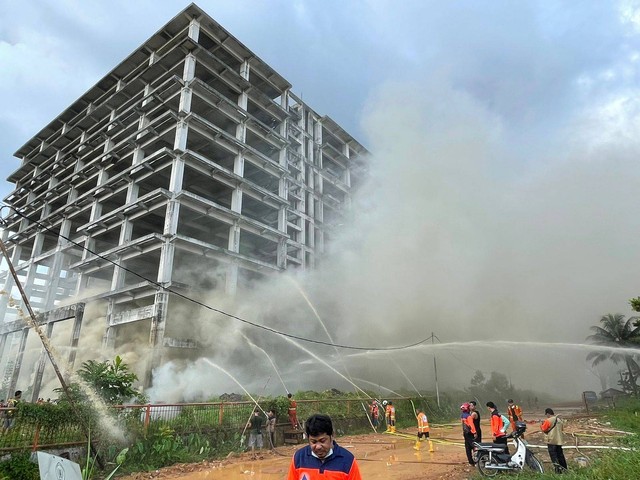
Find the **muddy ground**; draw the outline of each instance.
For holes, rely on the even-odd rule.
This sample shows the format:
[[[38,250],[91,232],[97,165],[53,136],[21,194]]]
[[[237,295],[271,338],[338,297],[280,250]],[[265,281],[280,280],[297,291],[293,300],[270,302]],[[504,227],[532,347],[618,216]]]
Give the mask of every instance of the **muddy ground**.
[[[423,441],[418,451],[414,450],[416,429],[404,429],[397,434],[377,433],[338,437],[337,442],[353,452],[359,464],[363,479],[370,480],[380,479],[399,480],[421,479],[426,480],[445,479],[458,480],[471,478],[478,471],[467,465],[465,453],[461,440],[461,428],[457,425],[432,425],[431,432],[434,451],[429,453],[428,443]],[[193,464],[182,464],[155,471],[135,474],[119,478],[123,480],[238,480],[242,479],[263,480],[281,480],[286,478],[287,471],[292,455],[299,446],[279,446],[273,451],[264,450],[254,457],[247,452],[219,461],[210,461]],[[565,453],[570,468],[583,464],[598,450],[589,449],[589,445],[608,445],[614,437],[622,434],[591,416],[578,413],[574,407],[564,412],[567,420]],[[545,471],[552,469],[539,427],[544,415],[540,412],[528,415],[526,419],[529,423],[526,438],[539,459],[543,462]],[[483,417],[483,431],[485,438],[489,429]]]

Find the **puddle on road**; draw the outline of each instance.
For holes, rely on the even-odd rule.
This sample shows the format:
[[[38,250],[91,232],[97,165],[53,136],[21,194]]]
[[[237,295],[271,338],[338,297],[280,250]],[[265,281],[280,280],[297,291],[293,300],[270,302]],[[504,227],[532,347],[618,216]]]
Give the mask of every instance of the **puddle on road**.
[[[246,480],[250,479],[255,480],[272,480],[285,478],[287,470],[289,466],[290,457],[273,460],[250,462],[236,464],[193,473],[177,475],[171,479],[174,480]]]
[[[450,460],[450,456],[441,451],[450,449],[442,445],[437,445],[435,454],[428,452],[428,447],[424,448],[419,451],[413,449],[414,442],[394,442],[393,446],[385,444],[373,450],[370,445],[364,446],[357,443],[346,445],[359,459],[360,468],[363,478],[370,480],[377,480],[400,479],[409,477],[413,478],[417,475],[424,474],[426,478],[437,478],[425,474],[429,473],[434,475],[450,471],[450,465],[439,465],[438,462]],[[281,480],[286,477],[291,457],[286,456],[276,458],[264,459],[257,461],[249,461],[212,468],[199,472],[176,474],[169,480]],[[460,449],[454,449],[457,453]]]

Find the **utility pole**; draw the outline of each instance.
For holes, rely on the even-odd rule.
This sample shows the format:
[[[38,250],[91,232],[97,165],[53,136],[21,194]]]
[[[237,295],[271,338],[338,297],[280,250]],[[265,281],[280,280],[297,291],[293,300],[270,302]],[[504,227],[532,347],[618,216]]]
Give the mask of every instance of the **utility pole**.
[[[437,404],[440,409],[440,401],[438,383],[437,371],[437,367],[435,351],[434,352],[433,360],[434,364],[435,383],[436,391]],[[435,335],[432,331],[431,335],[432,345],[434,344]]]

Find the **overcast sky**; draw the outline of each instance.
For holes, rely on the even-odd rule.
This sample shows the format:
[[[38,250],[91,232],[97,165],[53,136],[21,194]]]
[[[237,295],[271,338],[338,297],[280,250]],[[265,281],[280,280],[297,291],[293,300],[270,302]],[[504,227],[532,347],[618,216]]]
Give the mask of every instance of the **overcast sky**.
[[[384,324],[394,314],[405,327],[388,337],[395,346],[416,339],[415,328],[438,333],[440,339],[474,338],[482,329],[484,338],[582,341],[603,313],[630,313],[626,300],[639,294],[640,220],[638,213],[640,98],[640,1],[429,1],[353,0],[200,1],[198,5],[293,84],[293,91],[319,113],[330,115],[374,153],[373,183],[357,203],[362,208],[354,258],[340,258],[329,284],[337,285],[329,298],[348,292],[340,301],[343,308]],[[0,1],[0,172],[5,179],[18,165],[13,153],[188,4],[168,1]],[[312,281],[306,287],[321,300],[324,290]],[[12,190],[5,182],[0,187],[2,198]],[[360,330],[351,343],[365,342]],[[583,352],[571,361],[580,365]],[[329,265],[321,275],[332,275]]]
[[[498,116],[508,131],[505,138],[531,159],[544,150],[556,148],[558,139],[572,122],[591,122],[595,116],[609,116],[611,125],[585,132],[588,138],[607,135],[610,128],[631,136],[637,123],[638,47],[638,1],[445,1],[340,0],[306,1],[283,0],[202,0],[199,5],[293,84],[293,90],[320,113],[332,116],[363,143],[371,145],[361,126],[364,106],[377,88],[390,80],[428,80],[439,75],[453,87],[468,94]],[[0,172],[3,179],[19,165],[12,153],[188,4],[176,1],[20,1],[0,0]],[[425,92],[406,91],[405,102]],[[12,186],[3,183],[0,193],[4,197]]]

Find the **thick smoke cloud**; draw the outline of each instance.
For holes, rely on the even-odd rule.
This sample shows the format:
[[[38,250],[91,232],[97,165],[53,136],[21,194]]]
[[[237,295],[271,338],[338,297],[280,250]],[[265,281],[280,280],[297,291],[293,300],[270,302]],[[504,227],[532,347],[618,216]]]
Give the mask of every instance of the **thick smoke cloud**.
[[[200,4],[295,85],[293,90],[317,110],[333,117],[373,152],[370,179],[355,199],[352,219],[344,223],[328,260],[306,277],[288,274],[279,281],[255,286],[240,304],[212,295],[205,300],[261,325],[324,341],[329,337],[293,281],[305,291],[335,343],[383,347],[407,344],[435,333],[441,341],[498,340],[581,343],[603,313],[631,313],[625,301],[638,294],[636,206],[639,110],[638,99],[638,2],[626,1],[571,4],[551,2],[348,2],[289,2]],[[10,135],[0,139],[5,156],[16,148],[13,138],[25,138],[55,115],[175,13],[173,7],[147,8],[144,16],[127,4],[124,17],[135,20],[135,33],[111,43],[111,29],[93,22],[94,17],[112,25],[122,8],[92,12],[83,8],[49,7],[46,28],[37,28],[42,15],[23,15],[30,20],[2,26],[0,53],[11,67],[0,72],[0,91],[11,92],[0,120]],[[306,388],[353,388],[343,379],[299,348],[271,333],[187,305],[174,313],[187,317],[207,349],[205,356],[228,370],[253,392],[281,393]],[[543,388],[569,397],[586,388],[599,389],[599,380],[587,370],[583,351],[540,347],[512,348],[494,345],[438,349],[439,380],[447,387],[466,387],[474,370],[506,372],[517,387]],[[351,352],[306,343],[302,344],[343,373],[345,361],[352,376],[393,389],[408,388],[404,373],[420,388],[434,389],[431,348],[426,346],[392,354],[372,353],[364,357],[343,357]],[[169,401],[204,397],[238,389],[233,381],[196,358],[176,358],[156,372],[153,398]],[[32,64],[48,71],[47,82],[29,72]],[[268,353],[284,381],[274,378],[274,368],[261,349]],[[67,96],[69,77],[77,87]],[[23,101],[41,91],[36,103]],[[274,31],[273,22],[288,26]]]

